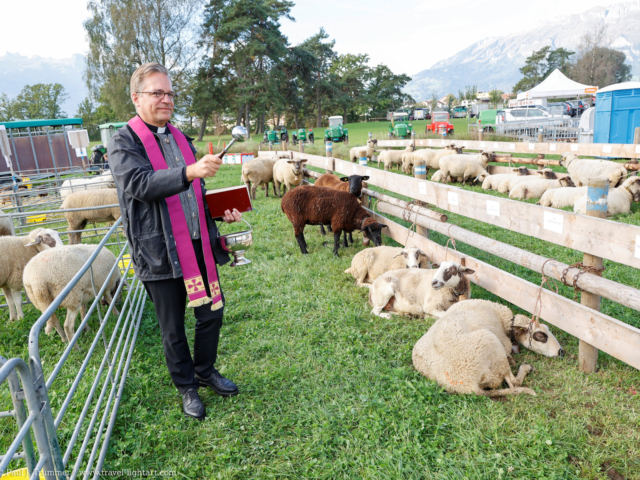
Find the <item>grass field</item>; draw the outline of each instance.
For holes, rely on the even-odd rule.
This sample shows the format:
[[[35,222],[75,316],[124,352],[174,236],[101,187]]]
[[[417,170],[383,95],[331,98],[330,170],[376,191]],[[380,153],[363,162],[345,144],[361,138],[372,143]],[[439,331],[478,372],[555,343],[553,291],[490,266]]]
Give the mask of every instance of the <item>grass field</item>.
[[[518,363],[531,363],[537,370],[524,381],[539,394],[535,397],[523,396],[496,401],[472,396],[451,396],[418,374],[411,365],[411,349],[434,320],[397,318],[388,321],[371,315],[366,290],[355,287],[352,278],[344,273],[353,254],[362,248],[359,235],[355,235],[356,244],[334,258],[315,227],[305,230],[310,254],[302,256],[289,223],[280,210],[280,200],[259,192],[255,212],[245,215],[254,228],[255,244],[246,256],[254,262],[247,267],[221,267],[221,282],[227,301],[217,368],[240,385],[241,395],[225,400],[205,389],[200,392],[209,414],[202,424],[182,417],[180,398],[165,367],[160,334],[151,304],[147,304],[105,469],[176,471],[175,479],[252,478],[491,479],[608,479],[604,469],[611,467],[626,479],[640,479],[640,372],[602,353],[598,372],[587,376],[578,372],[578,340],[556,329],[552,329],[569,354],[563,359],[548,359],[525,351],[517,356]],[[450,214],[450,222],[525,249],[569,263],[582,259],[577,252]],[[39,314],[27,305],[27,319],[10,324],[7,311],[0,312],[0,354],[26,358],[28,330]],[[538,284],[541,276],[458,242],[458,249]],[[635,270],[607,262],[604,276],[636,287],[640,286],[640,274]],[[45,374],[51,369],[63,347],[58,336],[42,337]],[[224,166],[207,187],[221,187],[240,184],[240,166]],[[604,300],[602,311],[639,327],[638,313]],[[51,395],[55,413],[72,375],[68,371],[60,376]],[[5,450],[15,432],[9,419],[0,420],[0,452]],[[10,408],[7,387],[1,387],[0,409]],[[499,300],[480,288],[473,287],[473,297]],[[65,423],[60,430],[61,439],[68,438],[74,425]],[[70,371],[82,361],[81,351],[72,353]],[[193,338],[194,318],[188,315],[188,337]],[[445,237],[434,233],[431,238],[444,245]],[[559,292],[571,298],[573,291],[563,286]],[[72,405],[70,419],[76,417],[80,407]],[[81,344],[84,352],[89,338],[83,338]],[[227,233],[238,227],[225,225]]]

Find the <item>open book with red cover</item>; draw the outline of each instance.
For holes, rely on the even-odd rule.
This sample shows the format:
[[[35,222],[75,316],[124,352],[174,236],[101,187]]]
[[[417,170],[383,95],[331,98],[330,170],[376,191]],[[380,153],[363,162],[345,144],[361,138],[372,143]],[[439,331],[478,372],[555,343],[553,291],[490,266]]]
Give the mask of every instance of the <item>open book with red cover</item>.
[[[228,210],[232,211],[235,207],[241,214],[252,210],[252,205],[250,196],[246,185],[239,186],[210,190],[208,190],[205,197],[211,215],[213,219],[220,219],[224,216],[224,212]]]

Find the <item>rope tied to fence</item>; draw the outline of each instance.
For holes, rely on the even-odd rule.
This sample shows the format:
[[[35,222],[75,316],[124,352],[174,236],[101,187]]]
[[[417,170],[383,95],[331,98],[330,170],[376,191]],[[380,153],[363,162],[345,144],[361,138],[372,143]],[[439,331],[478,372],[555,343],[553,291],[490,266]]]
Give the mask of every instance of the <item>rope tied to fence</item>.
[[[558,286],[555,280],[549,277],[544,274],[544,268],[547,263],[551,261],[557,261],[551,258],[548,259],[542,264],[541,271],[542,278],[532,313],[531,320],[528,327],[529,333],[529,347],[531,347],[531,340],[533,333],[533,325],[539,322],[540,315],[542,310],[542,294],[543,288],[545,284],[553,285],[556,294],[558,294]]]
[[[417,213],[413,212],[411,209],[413,205],[417,206],[416,204],[414,199],[406,204],[403,208],[402,213],[402,219],[406,221],[411,223],[411,225],[408,229],[406,238],[404,244],[407,245],[410,237],[415,233],[417,233]],[[411,214],[414,213],[413,220],[411,220]]]
[[[598,268],[593,266],[585,265],[581,262],[577,262],[573,264],[568,266],[564,269],[561,277],[561,281],[565,284],[574,288],[574,292],[573,301],[576,301],[578,292],[584,291],[578,286],[577,287],[577,282],[580,276],[585,273],[591,273],[601,277],[603,272],[607,267]],[[580,270],[573,276],[572,285],[569,285],[566,279],[566,275],[571,268],[576,268]]]
[[[456,252],[457,248],[455,239],[451,236],[450,231],[450,229],[455,225],[449,225],[448,229],[447,230],[447,234],[449,237],[445,246],[445,261],[447,260],[448,254],[448,246],[451,241],[453,247]]]

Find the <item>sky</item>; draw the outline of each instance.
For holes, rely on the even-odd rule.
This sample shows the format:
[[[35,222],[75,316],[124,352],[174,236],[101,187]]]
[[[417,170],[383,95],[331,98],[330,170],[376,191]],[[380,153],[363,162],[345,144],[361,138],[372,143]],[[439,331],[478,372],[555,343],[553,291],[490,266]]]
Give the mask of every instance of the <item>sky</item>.
[[[594,7],[625,2],[617,0],[538,0],[534,2],[515,2],[511,0],[404,0],[400,1],[378,0],[298,0],[292,11],[295,22],[283,20],[281,28],[292,44],[299,43],[324,27],[331,39],[336,40],[336,50],[340,53],[367,53],[370,57],[370,65],[384,63],[396,73],[415,74],[456,53],[483,38],[500,36],[524,29],[528,30],[537,23],[554,20],[563,15],[582,12]],[[10,52],[28,56],[67,58],[76,53],[86,54],[88,47],[82,23],[88,17],[87,0],[66,0],[55,2],[47,0],[12,1],[2,0],[2,13],[4,19],[29,19],[28,31],[22,21],[4,21],[0,30],[0,55]]]

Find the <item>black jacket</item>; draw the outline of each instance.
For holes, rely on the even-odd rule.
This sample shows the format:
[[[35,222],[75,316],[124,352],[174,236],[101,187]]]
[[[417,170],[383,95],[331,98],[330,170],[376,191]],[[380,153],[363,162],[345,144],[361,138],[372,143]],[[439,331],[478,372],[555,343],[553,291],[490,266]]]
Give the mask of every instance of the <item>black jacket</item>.
[[[108,147],[109,163],[116,184],[125,233],[130,244],[131,256],[137,277],[143,281],[164,280],[183,276],[178,259],[175,241],[173,237],[168,209],[165,198],[187,190],[190,184],[187,180],[185,167],[154,171],[140,139],[129,126],[125,125],[118,130],[109,141]],[[230,260],[229,256],[221,247],[218,237],[218,230],[205,202],[205,214],[214,256],[217,264],[221,266]],[[191,138],[187,137],[194,153],[196,151]],[[206,192],[202,181],[203,197]],[[162,146],[156,136],[161,152]]]

